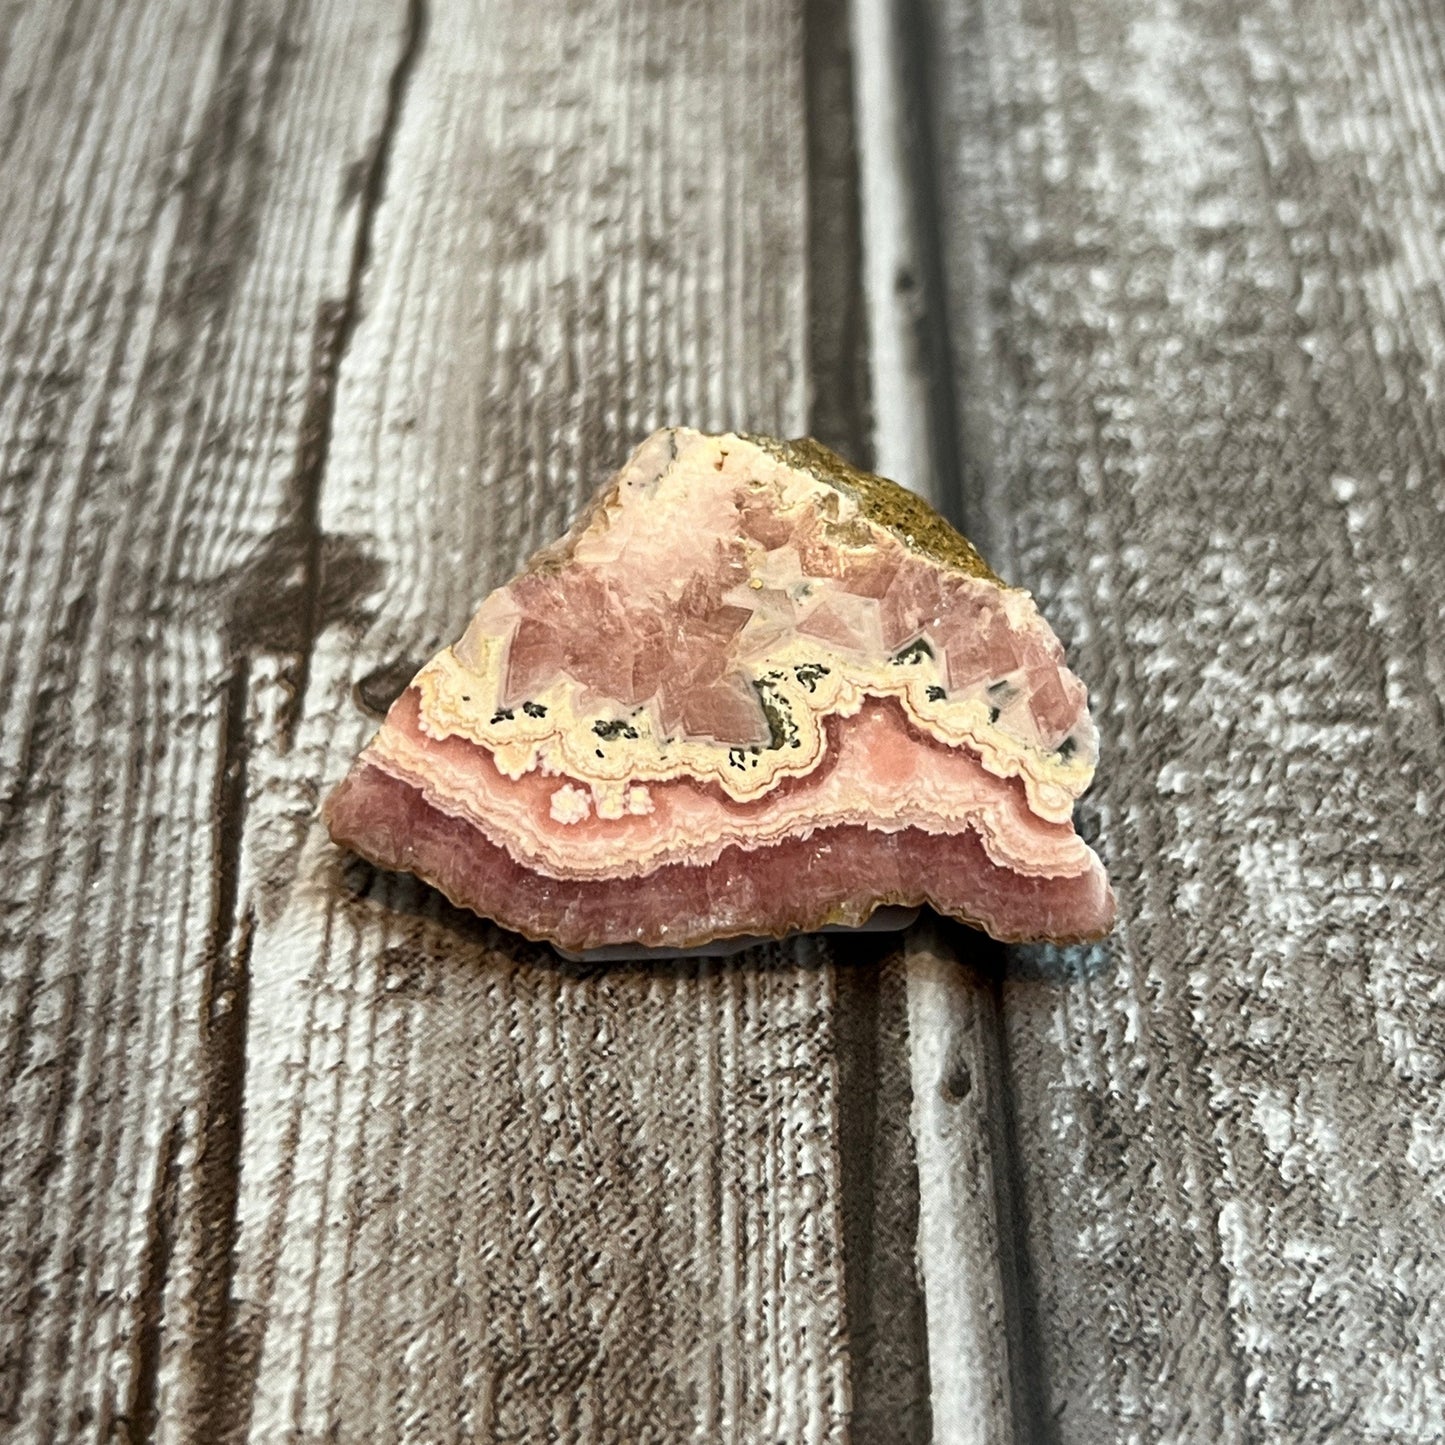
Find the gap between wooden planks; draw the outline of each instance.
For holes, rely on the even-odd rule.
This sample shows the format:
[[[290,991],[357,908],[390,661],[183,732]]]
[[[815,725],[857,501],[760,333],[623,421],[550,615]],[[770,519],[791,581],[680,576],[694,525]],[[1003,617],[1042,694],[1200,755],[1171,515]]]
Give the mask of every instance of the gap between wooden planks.
[[[1019,1258],[1012,1193],[1009,1080],[1002,1052],[1001,951],[980,935],[924,923],[910,932],[903,952],[913,1133],[919,1181],[918,1267],[925,1294],[930,1372],[931,1438],[940,1445],[1002,1445],[1037,1434],[1030,1342],[1023,1329],[1030,1310],[1026,1261]],[[930,118],[921,82],[919,38],[909,6],[882,0],[851,0],[860,142],[866,271],[875,413],[876,467],[918,490],[956,523],[961,523],[948,353],[939,321],[944,299],[935,215],[927,203],[934,184]]]

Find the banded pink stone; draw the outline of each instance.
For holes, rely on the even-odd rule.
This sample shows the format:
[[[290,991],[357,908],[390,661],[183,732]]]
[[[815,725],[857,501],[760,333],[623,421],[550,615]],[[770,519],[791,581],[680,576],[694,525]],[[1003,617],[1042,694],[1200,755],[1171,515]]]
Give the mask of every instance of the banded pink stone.
[[[927,904],[1008,940],[1098,937],[1112,925],[1114,903],[1100,862],[1071,828],[1072,805],[1091,779],[1097,747],[1083,689],[1028,594],[1000,583],[969,544],[909,492],[853,468],[817,444],[670,429],[647,439],[564,538],[485,600],[462,639],[422,669],[325,807],[333,838],[384,867],[414,871],[459,904],[520,932],[574,951],[620,945],[680,947],[865,921],[879,906]]]

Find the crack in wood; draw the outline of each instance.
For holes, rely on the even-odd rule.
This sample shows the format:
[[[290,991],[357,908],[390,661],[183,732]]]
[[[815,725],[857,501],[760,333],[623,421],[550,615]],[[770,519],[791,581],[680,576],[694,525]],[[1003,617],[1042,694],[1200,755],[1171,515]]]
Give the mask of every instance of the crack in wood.
[[[990,944],[979,950],[988,960],[989,992],[992,1008],[990,1037],[997,1054],[989,1062],[994,1081],[997,1106],[992,1123],[997,1140],[995,1156],[999,1163],[993,1174],[995,1214],[998,1222],[999,1262],[1008,1346],[1010,1403],[1016,1438],[1034,1445],[1059,1445],[1058,1417],[1049,1410],[1050,1393],[1040,1323],[1040,1299],[1032,1268],[1026,1188],[1022,1173],[1021,1143],[1017,1122],[1016,1082],[1010,1066],[1003,986],[1008,957],[1002,945]]]
[[[246,0],[230,0],[223,23],[217,64],[218,80],[212,91],[180,184],[183,195],[174,252],[180,271],[166,279],[179,321],[193,325],[203,317],[222,313],[254,252],[261,210],[254,202],[269,165],[264,122],[247,134],[249,117],[271,115],[293,51],[289,31],[296,5],[287,5],[272,37],[262,25],[249,33]],[[270,56],[258,105],[253,111],[251,73],[256,60],[269,46]],[[153,354],[151,364],[168,370],[187,360],[182,350],[162,347]]]
[[[250,988],[250,960],[255,918],[248,912],[239,920],[234,947],[229,949],[212,992],[206,1039],[200,1143],[195,1166],[198,1217],[204,1242],[196,1263],[195,1298],[195,1336],[190,1348],[191,1366],[201,1387],[195,1393],[201,1404],[190,1424],[190,1439],[210,1445],[246,1438],[251,1412],[248,1365],[258,1352],[259,1340],[244,1338],[237,1326],[237,1303],[233,1291],[237,1256]]]
[[[304,707],[314,648],[323,621],[322,594],[323,535],[320,524],[321,494],[334,426],[341,366],[359,322],[362,285],[372,252],[375,221],[385,195],[390,160],[410,80],[423,48],[427,26],[426,0],[407,0],[406,22],[400,53],[389,78],[381,123],[366,160],[358,187],[358,215],[345,291],[341,298],[323,303],[318,312],[313,339],[312,366],[300,428],[296,461],[290,485],[293,529],[301,555],[300,636],[288,703],[280,720],[279,748],[289,752]]]
[[[809,282],[809,357],[814,386],[808,432],[865,470],[874,465],[868,370],[868,334],[862,270],[862,231],[851,52],[846,0],[804,0],[802,20],[807,134]]]
[[[910,295],[925,393],[925,413],[935,507],[968,536],[964,511],[964,477],[968,459],[961,451],[955,387],[967,387],[969,377],[957,375],[946,303],[943,225],[937,150],[930,100],[934,85],[930,63],[935,42],[924,0],[899,0],[893,13],[900,67],[899,86],[909,174],[906,178],[912,204],[915,274],[897,278],[898,288]]]
[[[147,1234],[139,1271],[138,1323],[132,1368],[131,1395],[126,1414],[115,1418],[111,1427],[125,1431],[126,1439],[134,1445],[153,1440],[159,1421],[158,1385],[162,1356],[161,1348],[166,1290],[175,1243],[180,1170],[178,1156],[184,1137],[183,1120],[178,1117],[172,1121],[160,1153],[152,1195]]]
[[[835,1045],[839,1093],[837,1123],[843,1244],[843,1305],[849,1352],[850,1438],[857,1442],[924,1442],[932,1437],[926,1311],[920,1281],[913,1263],[918,1227],[919,1173],[908,1124],[910,1091],[904,985],[898,968],[890,968],[888,950],[875,945],[836,948]],[[874,465],[866,310],[863,284],[861,195],[854,106],[852,43],[845,0],[806,0],[802,9],[808,192],[809,359],[814,384],[808,431],[861,466]]]
[[[838,1081],[837,1131],[843,1223],[844,1306],[850,1358],[850,1439],[858,1445],[922,1445],[933,1438],[926,1308],[915,1260],[919,1222],[918,1165],[908,1121],[911,1101],[906,986],[902,962],[891,938],[881,945],[859,939],[835,951],[836,994],[833,1012]]]
[[[249,661],[238,658],[227,686],[216,791],[215,894],[207,948],[208,968],[202,995],[200,1022],[203,1056],[198,1153],[194,1168],[202,1244],[196,1266],[195,1307],[196,1335],[190,1346],[190,1364],[200,1380],[200,1412],[192,1423],[191,1438],[201,1442],[228,1440],[236,1423],[250,1408],[228,1388],[232,1378],[235,1252],[239,1231],[238,1217],[250,983],[250,958],[255,920],[249,912],[237,917],[247,801],[248,767],[247,715],[250,689]]]
[[[914,382],[909,389],[909,408],[920,423],[918,464],[927,465],[931,499],[941,513],[967,534],[980,535],[968,511],[966,479],[972,460],[964,449],[956,389],[969,381],[958,372],[948,316],[939,161],[933,123],[935,43],[931,18],[924,0],[902,0],[887,16],[900,137],[895,150],[904,158],[908,268],[892,277],[888,307],[911,323]],[[968,986],[974,1005],[973,1044],[980,1051],[985,1096],[999,1101],[973,1143],[993,1160],[989,1201],[997,1261],[997,1301],[1005,1343],[998,1354],[993,1391],[1007,1391],[1007,1406],[979,1422],[980,1437],[1051,1443],[1057,1434],[1046,1414],[1048,1394],[1042,1374],[1044,1361],[1037,1330],[1038,1304],[1028,1266],[1028,1242],[1019,1201],[1017,1142],[1013,1121],[1001,987],[1004,951],[983,936],[948,927],[939,935],[960,968],[965,957],[982,972]],[[934,1086],[949,1106],[959,1105],[975,1091],[967,1059],[949,1058]],[[958,1203],[935,1177],[933,1208],[948,1208]],[[959,1425],[946,1408],[935,1426],[948,1434]],[[953,1372],[966,1366],[948,1357],[933,1367]],[[949,1279],[929,1277],[932,1291],[950,1291]],[[962,1261],[965,1269],[987,1270],[987,1262],[977,1257]],[[926,1339],[926,1347],[957,1343],[956,1338]],[[971,1282],[983,1298],[989,1292],[982,1283]],[[909,477],[912,485],[925,485],[925,478]],[[914,1042],[917,1049],[937,1040]],[[884,423],[898,428],[901,418]]]
[[[218,772],[216,781],[214,899],[207,941],[208,977],[203,1000],[202,1031],[217,1021],[218,998],[224,987],[223,965],[236,929],[248,783],[248,750],[247,719],[250,689],[250,661],[244,656],[236,660],[226,684],[222,716]]]

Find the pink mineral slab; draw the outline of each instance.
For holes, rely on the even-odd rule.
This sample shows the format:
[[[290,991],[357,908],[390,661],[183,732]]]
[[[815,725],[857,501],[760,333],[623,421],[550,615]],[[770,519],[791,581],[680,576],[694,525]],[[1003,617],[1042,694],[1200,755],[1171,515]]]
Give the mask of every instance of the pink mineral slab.
[[[382,866],[417,873],[459,905],[572,955],[717,952],[800,931],[859,927],[926,904],[1007,940],[1083,941],[1109,931],[1115,906],[1101,863],[1072,829],[1072,807],[1093,776],[1097,745],[1084,690],[1028,593],[1002,584],[968,543],[909,491],[850,466],[818,443],[666,429],[643,443],[567,534],[486,599],[461,639],[420,670],[324,809],[334,839]]]

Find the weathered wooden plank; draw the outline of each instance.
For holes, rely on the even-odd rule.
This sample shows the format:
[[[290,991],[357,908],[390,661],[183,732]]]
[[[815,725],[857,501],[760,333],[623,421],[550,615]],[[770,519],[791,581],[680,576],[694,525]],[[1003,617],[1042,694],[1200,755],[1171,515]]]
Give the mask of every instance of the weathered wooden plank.
[[[245,701],[230,660],[267,614],[249,609],[246,568],[261,565],[277,616],[292,601],[289,490],[314,315],[324,299],[344,291],[359,210],[339,182],[373,135],[396,40],[390,13],[348,3],[301,14],[295,6],[9,6],[0,74],[0,288],[0,587],[0,894],[3,904],[5,1102],[0,1132],[4,1224],[0,1424],[15,1440],[142,1438],[203,1363],[162,1302],[166,1278],[184,1279],[202,1309],[224,1300],[226,1127],[208,1125],[235,1112],[225,1068],[232,1030],[228,922],[243,776],[230,769]],[[167,1395],[157,1383],[163,1353],[177,1382]]]
[[[256,898],[236,1294],[254,1313],[235,1340],[253,1375],[232,1389],[254,1439],[412,1433],[430,1438],[838,1439],[847,1405],[831,973],[818,953],[764,954],[737,966],[580,973],[473,926],[402,886],[344,868],[309,819],[319,781],[338,777],[372,725],[351,703],[355,682],[456,634],[480,596],[566,523],[583,497],[637,438],[671,418],[793,432],[808,421],[807,223],[799,11],[772,5],[539,5],[529,2],[433,8],[399,110],[354,336],[341,364],[319,513],[321,531],[376,567],[365,611],[318,630],[293,749],[258,731],[250,766],[266,770],[248,832],[260,840],[247,879],[275,878],[296,842],[283,823],[308,820],[295,882],[269,915]]]
[[[1035,590],[1093,685],[1106,743],[1099,788],[1083,813],[1120,885],[1122,925],[1109,947],[1089,953],[1020,955],[1006,990],[1007,1042],[1037,1293],[1027,1314],[1045,1439],[1437,1440],[1445,1426],[1442,1230],[1442,727],[1445,513],[1442,509],[1442,28],[1438,7],[1407,3],[1071,4],[938,2],[922,8],[929,48],[969,521],[1000,566]]]

